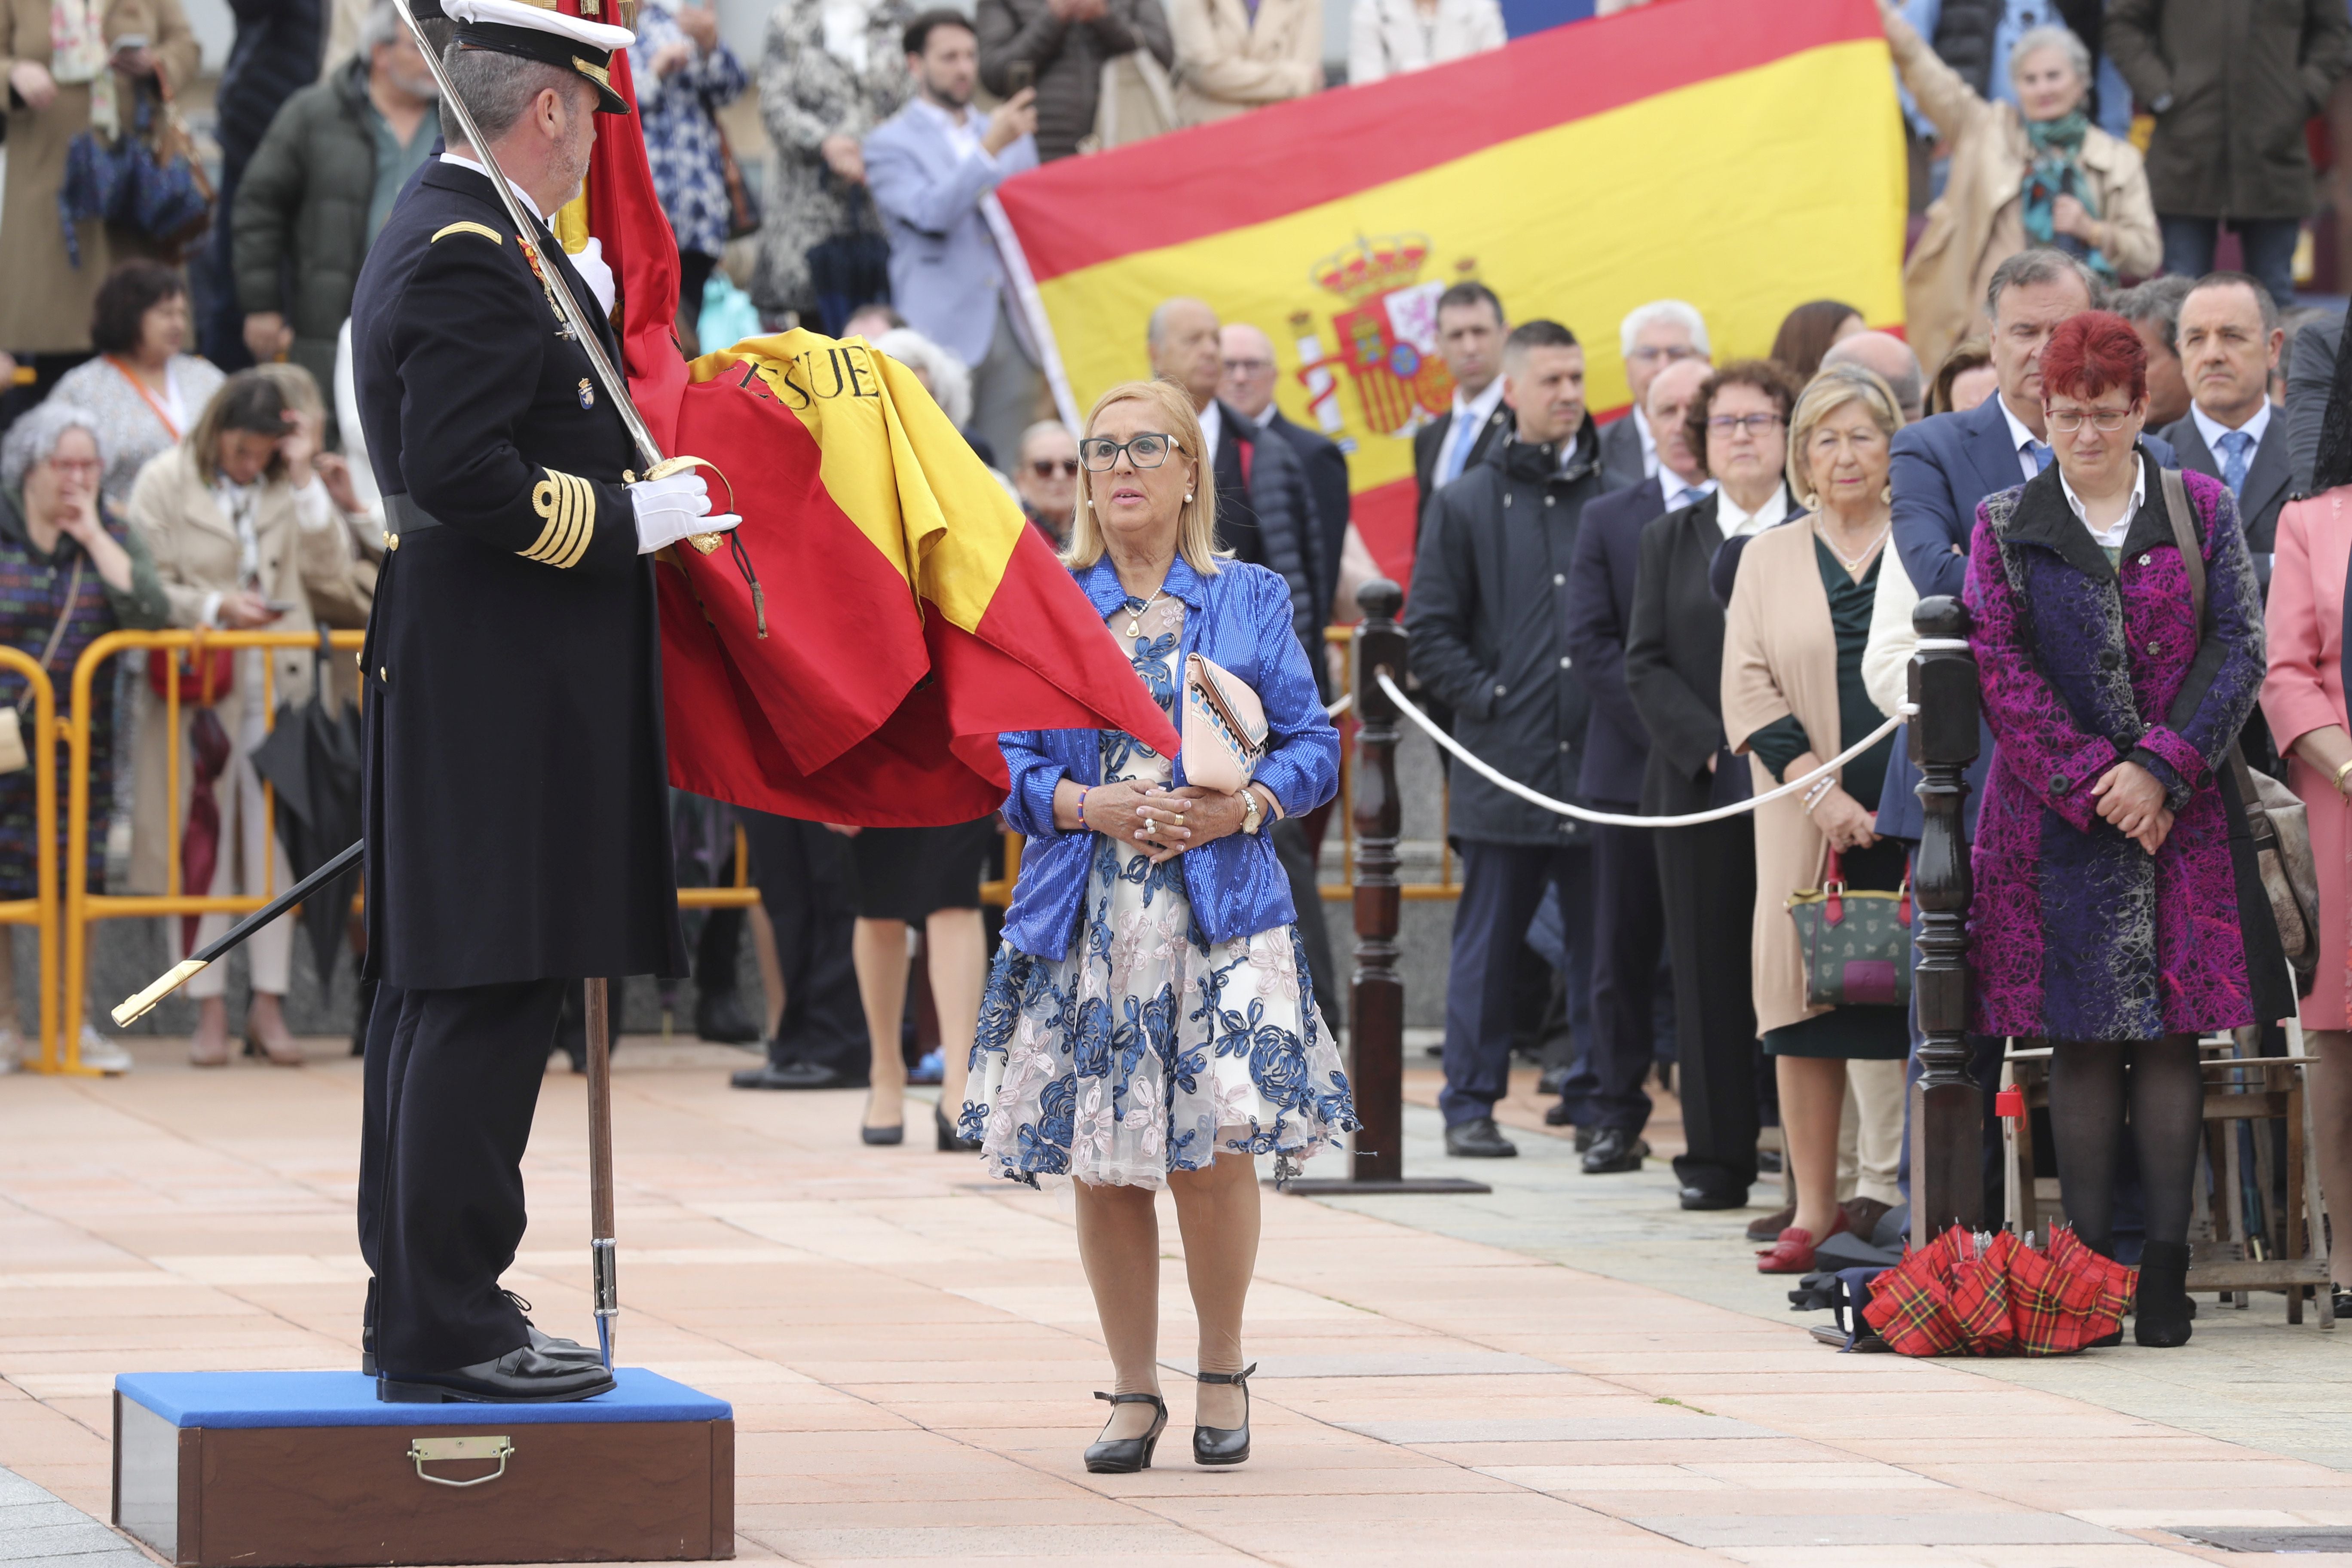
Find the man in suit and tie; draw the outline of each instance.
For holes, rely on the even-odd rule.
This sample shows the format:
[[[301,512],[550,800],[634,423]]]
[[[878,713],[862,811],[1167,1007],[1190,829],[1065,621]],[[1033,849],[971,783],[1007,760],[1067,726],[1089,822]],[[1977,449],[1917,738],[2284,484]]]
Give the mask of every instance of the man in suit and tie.
[[[863,145],[867,183],[889,242],[889,272],[893,300],[909,325],[958,356],[972,370],[973,430],[1000,455],[1016,452],[1024,430],[1036,418],[1042,377],[1010,290],[996,236],[1003,220],[992,191],[1003,180],[1037,165],[1035,89],[1025,88],[984,118],[970,107],[978,79],[977,40],[971,19],[954,10],[932,9],[917,16],[905,28],[902,42],[917,91],[901,111],[868,134]]]
[[[1650,380],[1645,413],[1657,444],[1659,472],[1637,484],[1597,498],[1584,510],[1566,587],[1562,646],[1592,703],[1579,786],[1599,809],[1629,814],[1637,811],[1650,742],[1625,679],[1625,658],[1642,529],[1651,521],[1706,497],[1716,489],[1688,442],[1684,420],[1691,401],[1711,373],[1706,361],[1691,356],[1670,363]],[[1561,1100],[1545,1113],[1548,1123],[1594,1130],[1581,1164],[1586,1174],[1638,1170],[1648,1145],[1640,1139],[1652,1105],[1642,1085],[1654,1058],[1655,990],[1665,938],[1652,832],[1641,828],[1594,826],[1595,909],[1591,992],[1592,1050],[1563,1085]]]
[[[2293,487],[2285,423],[2268,401],[2268,385],[2285,342],[2276,306],[2266,289],[2249,274],[2224,271],[2199,279],[2180,305],[2177,329],[2179,350],[2191,398],[2189,412],[2160,432],[2179,454],[2181,468],[2221,479],[2236,500],[2250,549],[2255,555],[2266,587],[2279,514]]]
[[[1275,400],[1276,369],[1273,342],[1262,330],[1244,322],[1224,325],[1220,338],[1223,371],[1222,399],[1263,430],[1286,441],[1303,466],[1313,509],[1318,626],[1329,623],[1342,551],[1350,519],[1349,480],[1346,456],[1337,443],[1285,417]]]
[[[1643,304],[1627,314],[1620,324],[1621,351],[1631,395],[1629,414],[1600,429],[1603,484],[1615,490],[1657,476],[1660,465],[1656,428],[1646,414],[1648,391],[1655,376],[1668,365],[1689,359],[1707,363],[1712,353],[1703,317],[1693,305],[1669,298]]]
[[[1493,446],[1508,436],[1509,413],[1504,406],[1501,356],[1508,324],[1500,300],[1484,283],[1468,280],[1453,285],[1441,295],[1434,311],[1440,353],[1455,381],[1453,405],[1447,416],[1423,426],[1414,436],[1413,448],[1419,516],[1425,520],[1433,493],[1481,462]]]

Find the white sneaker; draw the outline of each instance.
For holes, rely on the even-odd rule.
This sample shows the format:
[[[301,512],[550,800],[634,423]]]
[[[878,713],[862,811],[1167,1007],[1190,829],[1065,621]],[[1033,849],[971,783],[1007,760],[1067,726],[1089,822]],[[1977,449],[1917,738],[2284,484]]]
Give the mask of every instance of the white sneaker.
[[[134,1059],[126,1049],[110,1038],[99,1035],[92,1025],[85,1022],[82,1027],[79,1043],[79,1061],[82,1066],[110,1074],[127,1073],[134,1065]]]
[[[0,1076],[5,1076],[18,1071],[22,1066],[23,1046],[18,1031],[12,1026],[0,1026]]]

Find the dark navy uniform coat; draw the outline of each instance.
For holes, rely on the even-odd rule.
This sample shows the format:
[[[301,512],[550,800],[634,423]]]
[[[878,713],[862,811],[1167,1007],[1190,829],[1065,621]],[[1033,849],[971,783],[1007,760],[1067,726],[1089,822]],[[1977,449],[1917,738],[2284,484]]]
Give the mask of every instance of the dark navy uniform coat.
[[[405,529],[384,560],[362,663],[368,679],[364,798],[370,968],[394,986],[436,989],[520,981],[685,973],[669,837],[654,566],[641,556],[624,476],[638,458],[582,345],[559,334],[562,323],[486,175],[436,162],[392,216],[366,258],[352,305],[356,392],[372,461],[396,528],[401,496],[441,525]],[[589,291],[542,226],[533,224],[530,246],[584,306],[615,365],[621,354]]]

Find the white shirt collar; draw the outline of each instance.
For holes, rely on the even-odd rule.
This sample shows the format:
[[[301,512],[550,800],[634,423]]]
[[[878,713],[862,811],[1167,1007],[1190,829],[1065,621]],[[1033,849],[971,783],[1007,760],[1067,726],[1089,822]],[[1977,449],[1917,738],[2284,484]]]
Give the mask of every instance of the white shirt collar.
[[[1256,415],[1254,421],[1261,430],[1270,428],[1272,422],[1278,416],[1279,411],[1278,404],[1270,401],[1263,411]]]
[[[1489,420],[1500,404],[1503,391],[1503,378],[1497,374],[1475,399],[1465,399],[1457,384],[1453,400],[1453,418],[1459,419],[1468,416],[1475,424],[1481,425]]]
[[[1631,413],[1640,441],[1645,479],[1661,476],[1661,465],[1657,455],[1655,438],[1647,422],[1644,411],[1636,404]]]
[[[1727,491],[1717,489],[1717,521],[1725,538],[1759,533],[1785,521],[1789,510],[1787,489],[1785,483],[1777,486],[1766,501],[1754,513],[1743,511]]]
[[[2026,448],[2031,443],[2047,444],[2042,437],[2037,437],[2021,421],[1997,391],[1995,399],[2009,427],[2012,450],[2016,452],[2025,479],[2031,479],[2040,472],[2039,466]]]
[[[488,177],[488,170],[481,163],[471,157],[455,151],[445,151],[440,157],[442,163],[453,164]],[[541,223],[547,222],[547,215],[541,212],[535,200],[522,185],[509,176],[507,183],[519,200],[524,210],[538,217]]]
[[[2134,459],[2135,481],[2128,505],[2119,521],[2105,530],[2091,528],[2084,505],[2061,470],[2060,480],[2066,501],[2077,518],[2092,534],[2095,542],[2105,548],[2119,548],[2134,519],[2143,505],[2146,497],[2147,466],[2136,454]]]
[[[961,159],[982,153],[980,118],[967,108],[961,119],[919,93],[908,101],[915,110],[929,116],[941,129]]]
[[[1222,445],[1222,404],[1213,398],[1208,407],[1200,414],[1199,418],[1206,448],[1206,458],[1213,462]]]
[[[1660,484],[1662,496],[1668,510],[1674,510],[1717,492],[1718,488],[1715,479],[1703,478],[1696,481],[1686,480],[1661,465],[1654,476]]]
[[[2191,414],[2200,436],[2217,461],[2223,459],[2220,442],[2232,428],[2210,417],[2200,404],[2192,403]],[[2251,462],[2252,451],[2259,448],[2273,414],[2272,405],[2266,397],[2258,404],[2256,412],[2236,428],[2252,438],[2248,456]]]

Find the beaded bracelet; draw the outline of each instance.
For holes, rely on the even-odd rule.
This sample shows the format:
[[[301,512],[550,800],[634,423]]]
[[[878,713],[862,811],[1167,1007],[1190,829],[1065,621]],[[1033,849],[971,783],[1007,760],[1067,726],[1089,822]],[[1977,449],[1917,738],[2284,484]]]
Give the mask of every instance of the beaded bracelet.
[[[1082,785],[1076,809],[1079,828],[1086,827],[1084,816],[1085,805],[1092,786]]]
[[[1834,785],[1834,779],[1823,778],[1808,791],[1803,800],[1803,809],[1809,816]]]

